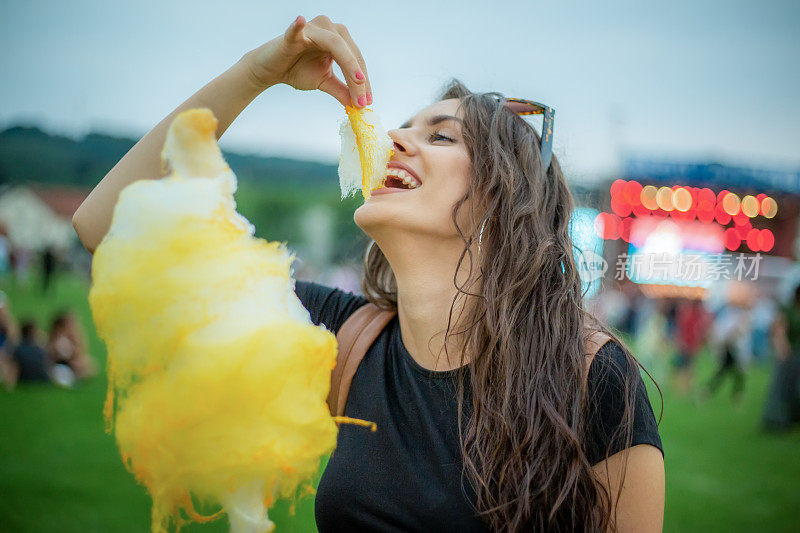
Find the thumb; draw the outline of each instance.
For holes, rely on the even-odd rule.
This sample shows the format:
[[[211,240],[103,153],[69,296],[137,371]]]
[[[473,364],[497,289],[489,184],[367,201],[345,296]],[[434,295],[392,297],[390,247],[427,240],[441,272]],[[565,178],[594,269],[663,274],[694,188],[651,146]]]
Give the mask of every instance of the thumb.
[[[354,105],[352,101],[350,92],[346,85],[334,75],[324,80],[318,87],[319,90],[329,94],[338,100],[343,106]]]
[[[298,41],[302,39],[303,29],[305,27],[306,21],[302,15],[299,15],[292,23],[287,29],[285,33],[285,37],[286,41],[290,42],[294,42]]]

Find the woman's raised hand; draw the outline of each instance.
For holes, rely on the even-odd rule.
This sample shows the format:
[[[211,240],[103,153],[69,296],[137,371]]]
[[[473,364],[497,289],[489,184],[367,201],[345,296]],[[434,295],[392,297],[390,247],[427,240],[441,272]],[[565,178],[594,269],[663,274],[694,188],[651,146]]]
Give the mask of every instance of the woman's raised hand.
[[[356,105],[362,107],[372,103],[371,87],[363,57],[344,25],[332,22],[328,17],[321,15],[308,22],[301,15],[289,26],[285,33],[246,54],[245,58],[255,83],[264,89],[274,84],[285,83],[299,90],[311,90],[318,89],[331,95],[343,105]],[[339,65],[345,77],[346,85],[333,72],[333,60]]]

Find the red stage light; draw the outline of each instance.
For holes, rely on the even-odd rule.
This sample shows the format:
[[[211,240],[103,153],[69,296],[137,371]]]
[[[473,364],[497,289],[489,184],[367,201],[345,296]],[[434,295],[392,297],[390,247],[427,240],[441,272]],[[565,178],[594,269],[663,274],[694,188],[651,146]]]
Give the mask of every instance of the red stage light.
[[[612,199],[615,198],[622,199],[623,190],[627,182],[622,179],[616,179],[612,184],[610,188],[610,192]]]
[[[708,203],[712,209],[716,205],[717,201],[717,197],[710,188],[701,188],[698,193],[698,205],[702,205],[704,203]]]
[[[725,246],[729,251],[734,251],[740,247],[741,243],[741,239],[739,236],[737,231],[733,228],[727,228],[724,233],[724,240]]]
[[[631,229],[633,221],[633,218],[627,217],[621,220],[619,227],[619,234],[621,239],[626,242],[630,242],[631,236]]]
[[[631,212],[631,208],[630,204],[625,201],[620,197],[613,197],[610,203],[611,209],[615,214],[621,217],[625,217],[629,216]]]
[[[767,229],[762,229],[759,234],[760,246],[761,251],[769,252],[773,248],[775,241],[774,235],[771,230]]]
[[[698,210],[697,215],[697,219],[705,223],[710,223],[714,221],[714,214],[713,209],[707,210]]]
[[[723,209],[721,204],[717,204],[714,215],[718,223],[724,226],[731,222],[731,216]]]
[[[643,188],[641,184],[633,180],[626,183],[623,189],[623,197],[625,202],[630,205],[633,206],[637,205],[641,203],[641,193]]]
[[[619,217],[611,213],[602,212],[595,217],[594,224],[596,233],[603,239],[611,240],[619,238],[619,227],[620,221]]]
[[[760,230],[753,228],[751,228],[747,234],[747,238],[746,239],[747,245],[751,250],[756,252],[760,251],[760,246],[761,242],[760,235]]]
[[[741,240],[745,240],[752,229],[752,226],[736,226],[732,228],[731,228],[738,232],[738,234]]]
[[[750,218],[744,212],[740,211],[739,212],[731,217],[735,224],[742,225],[750,221]]]

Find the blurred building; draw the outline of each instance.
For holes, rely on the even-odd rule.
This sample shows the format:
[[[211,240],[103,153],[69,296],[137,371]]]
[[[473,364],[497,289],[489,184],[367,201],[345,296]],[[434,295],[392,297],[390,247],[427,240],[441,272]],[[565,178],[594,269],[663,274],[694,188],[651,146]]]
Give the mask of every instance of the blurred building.
[[[77,236],[72,225],[72,216],[88,195],[90,190],[62,186],[27,184],[0,189],[0,225],[5,226],[12,246],[36,252],[49,247],[55,250],[66,252],[75,247]]]

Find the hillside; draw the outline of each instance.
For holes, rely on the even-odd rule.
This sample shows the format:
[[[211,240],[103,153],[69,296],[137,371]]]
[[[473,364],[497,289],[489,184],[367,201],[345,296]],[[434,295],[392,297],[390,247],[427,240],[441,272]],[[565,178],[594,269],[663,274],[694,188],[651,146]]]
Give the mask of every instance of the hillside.
[[[80,139],[49,133],[33,126],[12,126],[0,132],[0,184],[8,184],[34,182],[81,186],[94,186],[127,152],[138,140],[130,138],[115,137],[102,133],[91,133]],[[224,152],[227,160],[241,182],[256,185],[309,184],[338,184],[337,170],[335,165],[277,157],[270,157]]]

